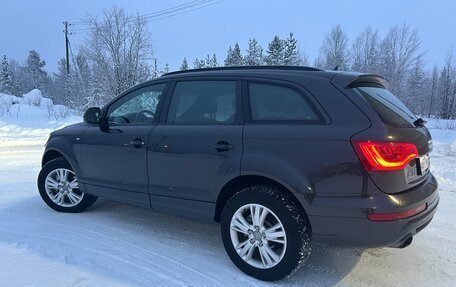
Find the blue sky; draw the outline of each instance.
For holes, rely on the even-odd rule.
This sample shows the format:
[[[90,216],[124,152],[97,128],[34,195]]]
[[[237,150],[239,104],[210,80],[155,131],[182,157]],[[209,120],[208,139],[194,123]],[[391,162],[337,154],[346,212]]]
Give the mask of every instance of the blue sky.
[[[178,69],[183,57],[187,57],[190,65],[196,57],[202,58],[207,54],[215,53],[222,63],[228,47],[238,41],[244,52],[249,37],[254,37],[265,47],[275,34],[285,38],[289,32],[294,32],[301,49],[313,60],[318,54],[322,40],[332,25],[340,23],[351,40],[367,25],[377,28],[382,37],[392,25],[407,23],[418,30],[422,44],[422,49],[426,52],[425,61],[430,67],[435,62],[441,66],[449,49],[456,46],[456,1],[451,0],[417,1],[404,0],[364,1],[357,0],[341,1],[294,1],[226,0],[226,1],[195,11],[156,21],[152,21],[148,24],[151,31],[155,56],[159,59],[162,66],[167,61],[173,69]],[[46,1],[26,0],[0,0],[0,53],[24,63],[29,50],[36,49],[47,63],[46,69],[55,72],[57,60],[65,56],[62,22],[66,20],[75,22],[85,20],[87,15],[100,15],[101,11],[114,5],[124,8],[129,13],[147,14],[191,1],[189,0],[146,1],[136,0],[109,0],[104,1],[82,0],[50,0]],[[85,34],[79,33],[70,36],[72,45],[75,49],[82,44]]]

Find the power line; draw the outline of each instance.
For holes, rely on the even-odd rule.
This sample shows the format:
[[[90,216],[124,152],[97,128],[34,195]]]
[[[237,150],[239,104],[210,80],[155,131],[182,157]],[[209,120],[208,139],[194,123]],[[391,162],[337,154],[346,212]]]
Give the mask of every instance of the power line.
[[[146,21],[147,22],[160,20],[179,15],[200,9],[220,3],[227,0],[195,0],[197,1],[192,1],[179,5],[169,8],[161,10],[156,12],[140,15],[133,17],[128,17],[126,22],[136,21],[138,18]],[[74,30],[74,32],[85,32],[94,30],[97,27],[79,27]],[[71,24],[76,25],[90,25],[95,24],[89,21],[81,21],[79,22],[71,22]],[[105,21],[96,22],[99,24],[105,24],[109,22],[107,20]]]
[[[175,6],[171,7],[166,9],[160,10],[156,12],[145,14],[142,16],[150,16],[155,14],[164,12],[172,10],[178,8],[185,8],[185,6],[196,4],[198,4],[198,2],[206,1],[208,0],[195,0],[193,1],[188,2]],[[73,24],[80,25],[90,25],[91,23],[92,22],[84,21],[81,21],[77,22],[72,22]]]
[[[187,13],[220,3],[227,0],[194,0],[185,3],[168,8],[164,9],[154,12],[136,16],[127,17],[126,22],[127,23],[134,21],[141,20],[145,21],[147,23],[153,21],[157,21]],[[90,25],[97,24],[105,24],[109,22],[109,20],[99,21],[100,22],[82,21],[71,22],[65,21],[63,22],[64,26],[65,41],[66,57],[66,65],[67,75],[70,71],[70,60],[69,53],[71,48],[68,36],[75,34],[82,34],[87,32],[94,31],[98,27],[90,27]],[[70,31],[71,27],[76,27]],[[74,56],[73,59],[74,62]]]

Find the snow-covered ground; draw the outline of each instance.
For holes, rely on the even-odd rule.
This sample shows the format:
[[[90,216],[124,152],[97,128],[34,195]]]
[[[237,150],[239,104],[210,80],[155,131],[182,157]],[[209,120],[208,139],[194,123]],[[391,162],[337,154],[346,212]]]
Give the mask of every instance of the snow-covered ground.
[[[23,104],[21,116],[9,115],[0,116],[0,286],[242,286],[413,286],[454,286],[456,279],[456,223],[453,212],[456,201],[456,130],[435,129],[443,126],[433,121],[429,122],[434,139],[434,151],[432,155],[432,170],[439,180],[441,200],[439,208],[433,221],[424,231],[416,236],[411,246],[403,250],[387,248],[360,250],[315,245],[309,261],[293,276],[281,282],[270,284],[253,279],[245,275],[232,264],[225,252],[220,238],[218,225],[196,222],[106,200],[99,200],[89,211],[78,214],[61,214],[50,209],[40,199],[35,185],[43,146],[50,130],[80,119],[76,117],[59,120],[45,115],[46,110],[41,107]]]

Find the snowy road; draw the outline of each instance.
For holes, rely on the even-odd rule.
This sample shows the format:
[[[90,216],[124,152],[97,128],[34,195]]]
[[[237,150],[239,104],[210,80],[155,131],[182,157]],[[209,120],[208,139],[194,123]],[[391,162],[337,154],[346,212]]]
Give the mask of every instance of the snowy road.
[[[15,145],[4,142],[0,147],[0,286],[256,286],[269,285],[244,275],[231,262],[225,253],[219,234],[219,225],[191,221],[101,199],[87,212],[79,214],[61,214],[53,211],[42,202],[37,193],[35,182],[39,167],[42,145]],[[428,228],[415,237],[412,245],[404,250],[386,248],[382,249],[355,250],[323,246],[314,246],[313,254],[305,266],[290,278],[272,285],[289,286],[451,286],[456,282],[456,224],[453,213],[456,202],[456,147],[435,140],[436,147],[432,159],[433,170],[440,182],[441,201],[436,216]]]

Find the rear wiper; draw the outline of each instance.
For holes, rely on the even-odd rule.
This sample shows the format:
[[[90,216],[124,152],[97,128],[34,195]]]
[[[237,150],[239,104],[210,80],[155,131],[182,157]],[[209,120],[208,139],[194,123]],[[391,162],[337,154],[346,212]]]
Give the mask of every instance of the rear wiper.
[[[420,127],[426,126],[424,125],[428,122],[422,119],[423,118],[419,118],[412,123],[417,127],[422,126]]]

